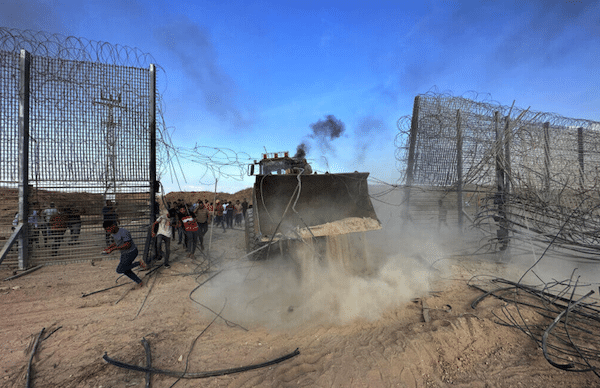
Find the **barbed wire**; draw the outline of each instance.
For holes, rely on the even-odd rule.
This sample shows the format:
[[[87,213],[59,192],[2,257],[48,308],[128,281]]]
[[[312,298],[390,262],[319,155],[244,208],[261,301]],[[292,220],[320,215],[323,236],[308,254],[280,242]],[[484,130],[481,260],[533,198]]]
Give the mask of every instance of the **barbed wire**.
[[[567,174],[564,167],[569,167],[568,173],[572,173],[571,162],[576,159],[577,128],[584,128],[591,136],[584,137],[584,147],[592,165],[600,160],[600,143],[593,134],[600,130],[600,122],[583,119],[567,118],[554,113],[538,112],[513,106],[505,106],[487,99],[477,101],[482,97],[474,92],[470,92],[475,99],[453,96],[448,93],[429,92],[418,96],[419,100],[415,155],[415,164],[413,168],[413,183],[436,186],[449,186],[456,183],[457,177],[456,165],[457,143],[457,112],[460,112],[460,124],[463,135],[463,174],[464,183],[481,184],[494,184],[488,177],[495,175],[488,173],[495,170],[495,147],[496,142],[495,119],[496,111],[501,119],[501,128],[508,126],[511,144],[512,169],[515,176],[532,179],[532,175],[523,171],[536,165],[531,159],[540,157],[543,148],[541,142],[544,124],[548,123],[552,156],[552,173]],[[400,172],[406,172],[410,142],[411,116],[403,116],[397,122],[398,132],[395,139],[397,149],[396,158]]]
[[[24,30],[4,27],[0,27],[0,51],[16,52],[25,49],[33,55],[77,61],[85,61],[122,66],[128,66],[146,68],[151,64],[156,64],[155,59],[149,54],[135,48],[99,41],[89,40],[84,38],[64,35],[42,31]]]
[[[0,27],[0,52],[15,53],[23,49],[29,52],[32,56],[59,59],[40,71],[54,73],[53,77],[79,90],[84,90],[89,87],[98,88],[98,83],[106,81],[101,86],[107,95],[115,97],[121,94],[120,86],[114,83],[116,79],[105,79],[101,76],[89,75],[90,64],[101,64],[148,69],[151,64],[156,65],[157,86],[166,87],[167,75],[165,70],[160,66],[152,55],[136,48],[78,37],[64,35],[42,31],[22,30],[12,28]],[[176,129],[166,123],[163,94],[156,90],[157,118],[156,122],[157,132],[157,176],[161,179],[171,179],[181,190],[181,181],[187,180],[183,164],[187,162],[197,164],[202,177],[207,176],[213,180],[220,179],[242,180],[249,159],[248,155],[223,148],[205,147],[197,145],[191,148],[174,146],[173,135]],[[49,95],[47,90],[33,87],[31,92],[38,103],[52,106],[56,112],[67,110],[73,99],[79,99],[78,103],[82,105],[89,104],[89,97],[75,93],[56,93]],[[14,61],[7,65],[14,67],[19,65]],[[141,90],[139,95],[146,94],[147,90]]]
[[[599,244],[600,199],[597,192],[600,187],[600,123],[592,120],[567,118],[554,113],[536,112],[514,106],[503,106],[487,98],[483,101],[430,92],[416,97],[418,114],[414,146],[413,185],[437,187],[451,191],[456,190],[459,179],[457,163],[462,162],[461,188],[478,195],[478,210],[473,225],[490,234],[485,248],[492,250],[503,249],[502,244],[510,234],[511,241],[543,246],[553,242],[554,248],[565,248],[564,255],[574,259],[596,260]],[[412,117],[406,116],[398,120],[397,148],[396,157],[399,165],[405,169],[405,180],[410,145]],[[462,159],[458,159],[461,143]]]

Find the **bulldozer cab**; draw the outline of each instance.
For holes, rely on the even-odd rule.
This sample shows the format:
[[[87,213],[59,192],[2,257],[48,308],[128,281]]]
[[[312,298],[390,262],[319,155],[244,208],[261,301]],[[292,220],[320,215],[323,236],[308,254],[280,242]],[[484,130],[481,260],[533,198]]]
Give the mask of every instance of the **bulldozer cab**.
[[[282,152],[280,153],[265,153],[260,161],[256,161],[252,164],[249,167],[248,175],[268,175],[273,174],[277,175],[290,174],[296,174],[300,173],[305,174],[309,174],[313,172],[305,158],[295,158],[289,157],[289,152]]]
[[[285,153],[264,154],[262,159],[249,167],[249,175],[256,175],[256,180],[253,189],[253,229],[250,233],[263,241],[285,238],[305,238],[336,235],[380,229],[381,225],[376,215],[368,193],[367,173],[314,174],[305,159],[291,158],[286,151]]]

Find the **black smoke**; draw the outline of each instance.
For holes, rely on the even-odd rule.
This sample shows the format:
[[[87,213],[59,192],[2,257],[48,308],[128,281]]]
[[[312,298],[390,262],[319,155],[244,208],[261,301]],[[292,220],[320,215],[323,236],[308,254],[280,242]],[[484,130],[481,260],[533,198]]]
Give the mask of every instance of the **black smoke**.
[[[308,153],[309,147],[307,143],[306,142],[302,142],[297,148],[296,153],[294,156],[294,158],[303,159],[301,158],[306,158],[306,154]]]
[[[312,130],[312,133],[306,136],[302,142],[297,148],[294,158],[305,158],[311,148],[310,144],[313,139],[320,149],[324,152],[333,150],[330,143],[333,140],[340,137],[344,133],[345,129],[344,123],[333,115],[328,115],[323,119],[319,120],[316,122],[309,125]]]
[[[318,139],[328,140],[333,140],[340,137],[345,130],[345,126],[341,120],[336,119],[334,115],[327,115],[325,120],[319,120],[315,123],[311,124],[310,126],[313,132],[312,137]]]

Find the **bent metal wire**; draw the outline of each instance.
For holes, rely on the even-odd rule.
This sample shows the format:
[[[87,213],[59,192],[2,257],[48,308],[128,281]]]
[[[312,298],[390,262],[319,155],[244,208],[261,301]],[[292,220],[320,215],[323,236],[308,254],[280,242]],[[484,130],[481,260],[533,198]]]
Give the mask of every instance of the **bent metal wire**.
[[[544,246],[551,242],[572,260],[597,260],[600,247],[600,237],[597,232],[600,213],[600,199],[598,192],[600,181],[600,137],[600,122],[563,117],[557,114],[534,111],[514,106],[504,106],[496,102],[475,95],[472,99],[431,92],[416,97],[412,117],[403,117],[398,120],[398,133],[396,139],[398,168],[405,173],[405,182],[409,187],[453,193],[461,191],[476,208],[473,225],[489,235],[482,248],[492,251],[498,250],[508,237],[514,243],[524,240],[531,244]]]

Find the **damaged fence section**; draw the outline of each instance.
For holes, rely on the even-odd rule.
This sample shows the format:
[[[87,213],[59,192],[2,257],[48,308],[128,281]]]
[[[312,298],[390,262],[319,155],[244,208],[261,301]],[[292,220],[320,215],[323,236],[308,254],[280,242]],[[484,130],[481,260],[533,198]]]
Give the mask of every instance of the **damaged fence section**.
[[[492,278],[480,276],[470,280],[468,284],[484,293],[470,304],[474,310],[482,300],[492,296],[503,301],[504,305],[495,313],[498,323],[520,330],[541,348],[545,358],[553,367],[572,372],[592,372],[599,378],[600,357],[598,351],[600,344],[598,334],[600,322],[600,312],[597,296],[589,284],[581,284],[578,279],[567,279],[539,285],[530,285],[499,278]]]
[[[404,171],[407,190],[406,203],[410,203],[410,190],[426,187],[451,193],[452,206],[457,208],[459,225],[463,227],[464,206],[471,206],[470,219],[474,225],[489,235],[483,247],[490,251],[503,251],[509,246],[523,247],[514,243],[523,240],[543,247],[552,241],[555,247],[562,247],[572,258],[594,260],[598,250],[598,234],[600,217],[598,192],[600,177],[600,123],[592,120],[566,118],[555,114],[532,111],[514,106],[505,106],[489,101],[478,101],[441,94],[429,93],[415,97],[412,117],[405,117],[398,120],[397,159]]]

